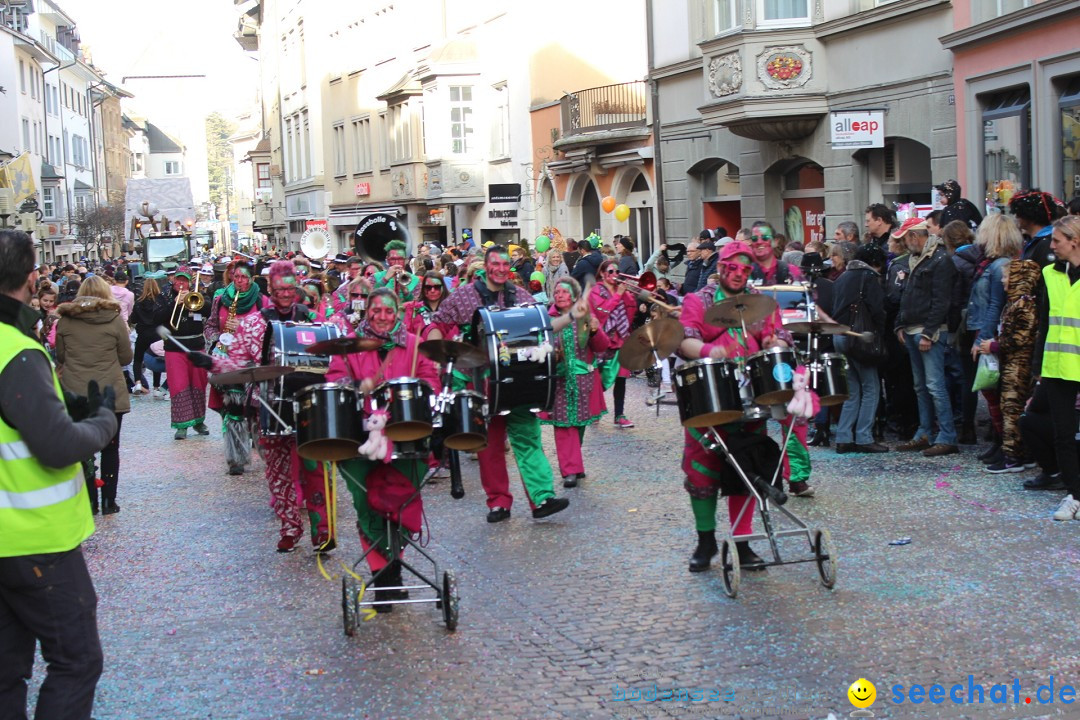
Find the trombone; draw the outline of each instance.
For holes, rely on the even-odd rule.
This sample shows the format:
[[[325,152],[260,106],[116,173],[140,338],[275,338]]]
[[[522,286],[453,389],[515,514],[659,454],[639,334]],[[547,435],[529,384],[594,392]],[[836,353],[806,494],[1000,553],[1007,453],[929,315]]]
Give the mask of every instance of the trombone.
[[[657,279],[655,274],[649,271],[647,271],[637,276],[620,273],[617,274],[618,282],[624,285],[633,292],[638,295],[642,293],[652,293],[656,290],[657,284]]]
[[[171,314],[169,323],[172,328],[177,329],[182,316],[183,309],[193,312],[197,312],[203,308],[205,304],[205,299],[202,293],[198,292],[201,273],[195,272],[195,282],[193,290],[183,295],[183,300],[179,294]]]

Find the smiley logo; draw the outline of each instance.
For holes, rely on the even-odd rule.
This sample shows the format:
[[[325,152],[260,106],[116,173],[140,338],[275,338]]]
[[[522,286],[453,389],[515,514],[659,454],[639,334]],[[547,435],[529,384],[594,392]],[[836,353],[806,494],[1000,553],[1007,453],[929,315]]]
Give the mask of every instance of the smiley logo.
[[[849,701],[857,708],[864,709],[870,707],[874,702],[876,698],[876,690],[875,686],[864,678],[860,678],[849,687],[848,692]]]

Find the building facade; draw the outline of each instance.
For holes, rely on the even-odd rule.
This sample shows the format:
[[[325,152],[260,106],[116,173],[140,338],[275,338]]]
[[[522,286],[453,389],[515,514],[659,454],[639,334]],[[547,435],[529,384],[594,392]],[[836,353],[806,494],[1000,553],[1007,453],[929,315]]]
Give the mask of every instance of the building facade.
[[[667,241],[686,241],[704,228],[724,227],[730,234],[756,220],[766,220],[795,240],[830,239],[838,223],[850,219],[862,225],[864,206],[874,202],[932,202],[932,184],[957,176],[956,113],[950,54],[938,42],[942,29],[952,26],[952,4],[946,0],[689,0],[675,3],[650,2],[650,75],[659,95],[659,146],[663,169],[664,231]],[[865,123],[877,122],[875,139],[837,137],[836,131]]]
[[[325,224],[336,252],[359,248],[355,234],[362,220],[374,214],[391,217],[398,233],[412,242],[458,243],[464,238],[512,244],[530,240],[543,228],[597,214],[601,195],[613,191],[611,171],[622,162],[611,157],[583,174],[580,164],[546,168],[562,156],[553,146],[563,135],[558,108],[539,137],[537,128],[568,89],[642,80],[646,67],[638,49],[645,36],[640,2],[615,15],[562,0],[540,7],[503,0],[485,3],[450,0],[434,3],[421,0],[342,7],[265,1],[246,5],[235,37],[242,47],[260,56],[264,138],[252,156],[256,186],[255,229],[274,233],[294,250],[307,227]],[[624,150],[616,138],[591,138],[570,144],[590,157]],[[588,14],[557,32],[545,30],[560,13]],[[640,32],[618,41],[624,18],[632,18]],[[280,179],[282,206],[276,198]],[[381,238],[367,240],[374,248]]]
[[[954,0],[954,30],[941,38],[942,45],[954,55],[954,88],[958,114],[957,149],[965,189],[971,201],[1001,210],[1018,190],[1038,187],[1068,201],[1080,194],[1080,4],[1066,0],[1013,0],[1009,2],[981,2],[977,0]]]

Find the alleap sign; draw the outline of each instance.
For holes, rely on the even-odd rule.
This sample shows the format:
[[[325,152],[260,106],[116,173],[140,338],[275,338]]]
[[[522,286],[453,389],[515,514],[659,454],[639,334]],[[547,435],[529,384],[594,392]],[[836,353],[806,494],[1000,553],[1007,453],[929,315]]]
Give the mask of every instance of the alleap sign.
[[[884,111],[844,111],[830,113],[831,133],[831,146],[836,147],[884,147]]]

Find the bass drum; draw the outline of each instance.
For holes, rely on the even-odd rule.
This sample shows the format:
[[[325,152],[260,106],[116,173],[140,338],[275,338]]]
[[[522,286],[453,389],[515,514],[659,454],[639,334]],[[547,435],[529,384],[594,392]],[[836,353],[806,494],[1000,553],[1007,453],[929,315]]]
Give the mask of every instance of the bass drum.
[[[533,412],[545,412],[553,408],[555,392],[555,368],[554,345],[550,318],[544,306],[529,306],[516,306],[504,309],[482,308],[476,311],[472,324],[472,335],[478,346],[486,352],[488,361],[485,383],[490,415],[504,415],[521,406]]]

